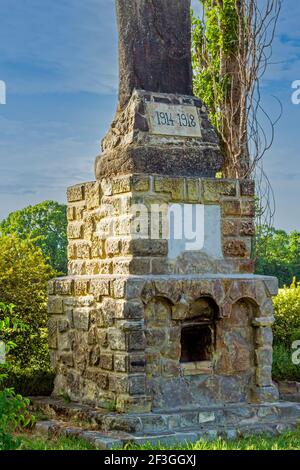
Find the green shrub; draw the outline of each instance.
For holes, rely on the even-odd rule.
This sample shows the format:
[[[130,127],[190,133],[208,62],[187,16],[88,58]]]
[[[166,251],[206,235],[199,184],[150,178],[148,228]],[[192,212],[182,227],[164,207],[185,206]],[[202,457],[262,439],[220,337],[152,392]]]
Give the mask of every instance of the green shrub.
[[[294,365],[292,361],[292,351],[284,346],[282,345],[275,345],[273,355],[273,379],[280,381],[284,380],[295,381],[300,381],[300,365]]]
[[[18,393],[24,396],[50,396],[53,390],[55,374],[53,370],[47,369],[46,370],[40,369],[28,369],[30,368],[21,369],[17,367],[13,367],[8,372],[7,376],[4,380],[1,388],[4,387],[12,387]]]
[[[279,294],[274,299],[275,318],[274,333],[274,344],[283,346],[289,351],[293,342],[300,339],[300,284],[294,281],[290,288],[286,288],[280,289]]]
[[[21,442],[13,436],[15,432],[34,423],[34,418],[29,412],[29,400],[16,393],[13,388],[6,388],[3,384],[7,377],[6,373],[9,367],[9,364],[5,363],[1,365],[0,376],[0,450],[12,450],[18,448]],[[12,334],[24,329],[24,325],[19,321],[15,321],[8,317],[4,317],[0,322],[0,336]],[[5,313],[9,312],[11,315],[13,312],[13,305],[7,305],[1,302],[1,310]],[[8,352],[16,347],[15,343],[9,339],[7,343],[8,347]]]
[[[18,430],[25,428],[34,424],[34,417],[28,412],[29,400],[24,398],[20,395],[15,393],[13,389],[6,388],[0,392],[0,450],[12,450],[18,448],[20,444],[20,440],[14,437],[14,433]]]
[[[13,318],[23,323],[27,327],[25,331],[12,332],[10,339],[18,346],[10,355],[10,362],[22,367],[49,368],[49,360],[46,328],[48,319],[47,306],[47,283],[49,279],[54,277],[56,273],[47,263],[41,250],[31,240],[18,238],[15,234],[0,236],[0,300],[8,304],[14,304]],[[0,308],[0,321],[8,315]]]

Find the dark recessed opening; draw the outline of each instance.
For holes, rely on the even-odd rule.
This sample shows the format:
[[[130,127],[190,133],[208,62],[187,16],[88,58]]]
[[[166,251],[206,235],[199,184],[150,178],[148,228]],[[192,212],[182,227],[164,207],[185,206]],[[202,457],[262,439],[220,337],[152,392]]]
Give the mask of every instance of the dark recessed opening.
[[[195,325],[183,327],[181,335],[181,357],[180,362],[184,363],[191,362],[211,361],[213,352],[213,336],[212,327],[208,325],[199,325],[193,324]]]

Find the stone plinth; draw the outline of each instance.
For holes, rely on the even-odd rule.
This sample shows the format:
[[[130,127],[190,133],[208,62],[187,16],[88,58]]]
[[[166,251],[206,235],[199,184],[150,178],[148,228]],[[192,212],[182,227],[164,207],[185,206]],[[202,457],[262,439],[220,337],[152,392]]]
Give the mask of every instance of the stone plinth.
[[[97,179],[119,175],[133,174],[213,177],[221,170],[223,163],[223,158],[220,151],[218,139],[215,131],[208,119],[207,110],[201,101],[193,96],[161,93],[147,92],[140,90],[135,90],[125,107],[118,109],[116,116],[108,133],[102,142],[102,154],[96,159],[95,170]],[[151,111],[158,114],[155,128],[151,117]]]
[[[53,280],[49,285],[49,338],[52,360],[57,372],[54,394],[66,393],[73,400],[113,409],[119,412],[145,412],[219,403],[271,401],[279,397],[272,383],[272,336],[273,310],[271,297],[277,293],[277,281],[273,278],[254,276],[251,256],[251,239],[253,235],[254,197],[254,184],[250,181],[235,181],[198,178],[128,175],[75,186],[68,190],[69,277]],[[152,220],[153,207],[158,207],[164,221],[169,208],[175,204],[179,207],[217,207],[220,220],[213,226],[210,220],[208,238],[219,235],[220,249],[216,254],[206,252],[205,240],[202,249],[181,251],[176,258],[170,258],[170,231],[159,227],[157,240],[149,237],[156,228],[157,219]],[[194,327],[199,329],[199,340],[194,351],[183,351]]]

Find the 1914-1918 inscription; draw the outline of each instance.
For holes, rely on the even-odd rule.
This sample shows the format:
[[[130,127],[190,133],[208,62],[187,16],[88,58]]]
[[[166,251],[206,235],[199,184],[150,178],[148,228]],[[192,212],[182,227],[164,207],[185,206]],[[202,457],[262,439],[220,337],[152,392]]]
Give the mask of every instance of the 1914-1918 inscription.
[[[197,108],[193,106],[175,105],[171,105],[160,103],[147,103],[147,110],[150,132],[152,134],[189,137],[201,137],[201,127],[199,118]]]

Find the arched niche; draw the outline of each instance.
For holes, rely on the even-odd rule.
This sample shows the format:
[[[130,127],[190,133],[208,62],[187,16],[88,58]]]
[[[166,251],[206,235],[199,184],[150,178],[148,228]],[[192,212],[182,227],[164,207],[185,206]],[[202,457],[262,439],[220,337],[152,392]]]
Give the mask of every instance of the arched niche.
[[[210,297],[201,297],[191,303],[187,317],[181,324],[181,354],[180,361],[182,365],[201,363],[209,363],[213,361],[215,346],[216,323],[219,313],[219,308],[215,301]]]

